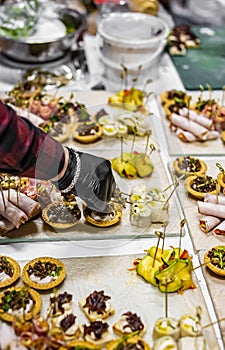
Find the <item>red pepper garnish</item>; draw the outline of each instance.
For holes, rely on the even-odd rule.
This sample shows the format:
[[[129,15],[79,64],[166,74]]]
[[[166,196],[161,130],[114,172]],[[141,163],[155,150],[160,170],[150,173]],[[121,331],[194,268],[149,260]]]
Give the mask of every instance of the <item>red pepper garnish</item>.
[[[180,256],[180,259],[187,259],[189,256],[188,252],[185,248],[184,250]]]

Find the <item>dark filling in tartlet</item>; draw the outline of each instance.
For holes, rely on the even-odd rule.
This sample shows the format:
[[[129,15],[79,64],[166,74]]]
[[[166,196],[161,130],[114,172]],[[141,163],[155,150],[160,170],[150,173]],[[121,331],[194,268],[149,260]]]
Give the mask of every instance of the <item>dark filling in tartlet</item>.
[[[104,291],[95,291],[89,295],[86,299],[86,301],[84,305],[83,306],[84,308],[88,308],[88,312],[95,312],[99,314],[103,314],[106,310],[106,301],[110,299],[112,299],[108,296],[104,295]]]
[[[78,131],[79,136],[88,136],[95,135],[99,130],[99,126],[93,123],[94,124],[86,124],[80,125],[77,129],[77,133]]]
[[[47,215],[49,222],[54,223],[71,224],[78,221],[81,217],[81,213],[79,207],[76,205],[72,205],[61,203],[63,204],[51,205],[47,211]]]
[[[132,331],[132,332],[136,331],[140,331],[144,329],[144,326],[139,316],[136,316],[138,315],[129,311],[125,313],[124,312],[123,316],[126,316],[127,325],[123,326],[125,332],[126,330],[126,328],[130,328]]]
[[[217,248],[213,248],[209,251],[207,255],[210,260],[210,263],[214,265],[216,267],[225,270],[225,249],[223,247],[219,247]]]
[[[47,261],[44,262],[40,260],[39,260],[32,266],[33,265],[29,265],[27,272],[29,276],[32,275],[33,275],[41,279],[42,279],[48,276],[59,276],[62,270],[62,268],[61,266],[57,266],[57,264]]]
[[[142,340],[139,340],[135,343],[130,343],[126,342],[120,343],[112,350],[144,350],[145,348],[145,347]]]
[[[199,176],[198,177],[194,179],[191,185],[191,188],[196,191],[198,192],[205,193],[211,192],[216,190],[217,184],[217,180],[212,178],[211,176],[207,176],[203,177]]]
[[[201,170],[201,164],[199,160],[200,159],[193,158],[189,156],[187,156],[182,159],[182,160],[178,158],[176,159],[178,162],[178,167],[182,170],[186,171],[187,172],[197,172]]]
[[[99,320],[100,321],[96,321],[92,322],[88,325],[84,325],[84,336],[89,335],[91,335],[93,332],[96,339],[101,339],[103,334],[103,333],[107,332],[109,326],[108,325],[106,322],[103,322]]]
[[[10,277],[12,277],[14,273],[14,270],[12,266],[9,261],[8,261],[6,257],[2,256],[0,259],[0,273],[4,272],[6,274]]]
[[[33,300],[31,295],[29,292],[29,291],[23,289],[18,291],[17,290],[7,291],[8,290],[5,291],[0,304],[0,312],[6,312],[10,309],[14,310],[18,310],[22,308],[25,309],[27,304],[29,304],[30,300]]]

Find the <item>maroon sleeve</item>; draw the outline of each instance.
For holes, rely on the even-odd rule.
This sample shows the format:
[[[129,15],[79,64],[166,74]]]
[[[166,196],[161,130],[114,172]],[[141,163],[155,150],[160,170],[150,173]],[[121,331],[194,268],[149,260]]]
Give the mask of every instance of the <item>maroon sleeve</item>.
[[[18,116],[12,108],[4,104],[0,100],[0,172],[4,172],[15,175],[26,176],[41,179],[49,179],[55,177],[61,170],[64,164],[64,153],[63,146],[40,129],[34,126],[30,121]]]

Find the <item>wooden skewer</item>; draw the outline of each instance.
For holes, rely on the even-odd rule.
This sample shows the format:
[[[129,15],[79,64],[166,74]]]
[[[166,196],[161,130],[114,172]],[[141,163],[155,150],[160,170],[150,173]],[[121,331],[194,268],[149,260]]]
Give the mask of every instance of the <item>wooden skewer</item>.
[[[180,226],[179,241],[179,258],[181,254],[180,255],[181,249],[181,240],[182,236],[183,228],[186,222],[186,219],[183,219],[182,221],[181,219]]]
[[[162,237],[163,233],[164,232],[159,231],[155,231],[155,233],[158,237],[158,239],[155,253],[154,255],[152,267],[154,267],[157,254],[157,253],[159,246],[159,242]]]
[[[4,208],[5,211],[6,209],[6,205],[4,196],[1,182],[0,184],[0,189],[2,197]]]
[[[204,329],[208,327],[213,326],[213,325],[221,322],[221,321],[225,321],[225,317],[224,317],[220,319],[219,319],[204,326],[201,328],[205,328]]]
[[[150,131],[152,130],[148,130],[146,133],[147,136],[146,141],[145,154],[147,154],[148,144],[149,146],[149,140],[152,132]]]
[[[163,231],[163,235],[162,240],[163,238],[162,249],[162,254],[164,251],[164,246],[166,233],[166,229],[168,224],[168,221],[167,221],[163,223],[163,227],[164,227]]]
[[[123,162],[123,136],[120,137],[121,143],[121,162]]]

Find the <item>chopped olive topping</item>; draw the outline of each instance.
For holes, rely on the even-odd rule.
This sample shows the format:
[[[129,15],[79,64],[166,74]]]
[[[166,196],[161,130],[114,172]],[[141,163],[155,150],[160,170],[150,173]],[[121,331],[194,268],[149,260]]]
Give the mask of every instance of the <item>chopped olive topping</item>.
[[[88,308],[89,312],[97,312],[98,314],[102,314],[105,312],[106,308],[106,301],[110,299],[112,297],[106,296],[104,295],[104,291],[95,291],[89,295],[86,299],[86,301],[84,307]]]
[[[182,109],[182,108],[187,106],[187,104],[184,100],[176,101],[174,100],[175,102],[171,104],[168,108],[169,109],[171,113],[178,113],[179,115],[179,110]]]
[[[32,275],[33,275],[42,279],[48,276],[54,276],[58,277],[60,274],[62,270],[62,268],[61,266],[57,266],[56,264],[49,261],[43,261],[39,260],[32,266],[33,265],[29,265],[27,272],[29,276]]]
[[[225,248],[223,247],[218,247],[216,248],[212,248],[207,254],[210,259],[210,262],[216,267],[221,269],[225,269]]]
[[[25,309],[27,304],[29,304],[30,300],[33,300],[28,290],[22,289],[23,290],[19,290],[5,291],[0,304],[0,312],[6,312],[10,309],[14,310],[18,310],[22,308],[24,308]]]
[[[76,205],[72,205],[61,203],[63,204],[59,204],[50,206],[47,212],[48,219],[50,222],[57,223],[73,223],[79,220],[81,216],[81,213],[79,207]]]
[[[94,135],[99,131],[99,126],[94,123],[90,124],[84,124],[80,125],[77,129],[77,131],[79,135],[79,136],[83,136]]]
[[[217,184],[217,180],[212,178],[211,176],[199,176],[195,178],[192,183],[191,186],[192,189],[198,192],[205,193],[211,192],[216,190]]]
[[[113,350],[144,350],[144,348],[145,348],[142,340],[138,340],[136,343],[132,343],[124,342],[118,344]]]
[[[108,329],[109,326],[108,325],[106,322],[103,322],[99,320],[100,321],[96,321],[92,322],[88,325],[84,325],[84,336],[89,335],[91,335],[93,332],[96,339],[101,339],[103,333],[105,333]]]
[[[126,328],[131,328],[132,332],[137,331],[143,330],[144,326],[140,318],[136,313],[133,313],[129,311],[125,313],[124,312],[123,316],[126,316],[126,320],[128,324],[123,327],[126,331]]]
[[[186,171],[187,172],[196,172],[201,170],[201,164],[199,160],[199,159],[188,156],[186,156],[181,159],[177,158],[178,163],[178,167],[182,170]]]
[[[14,272],[13,266],[10,263],[7,259],[6,257],[2,256],[0,259],[0,273],[4,272],[6,274],[10,277],[12,277]]]

